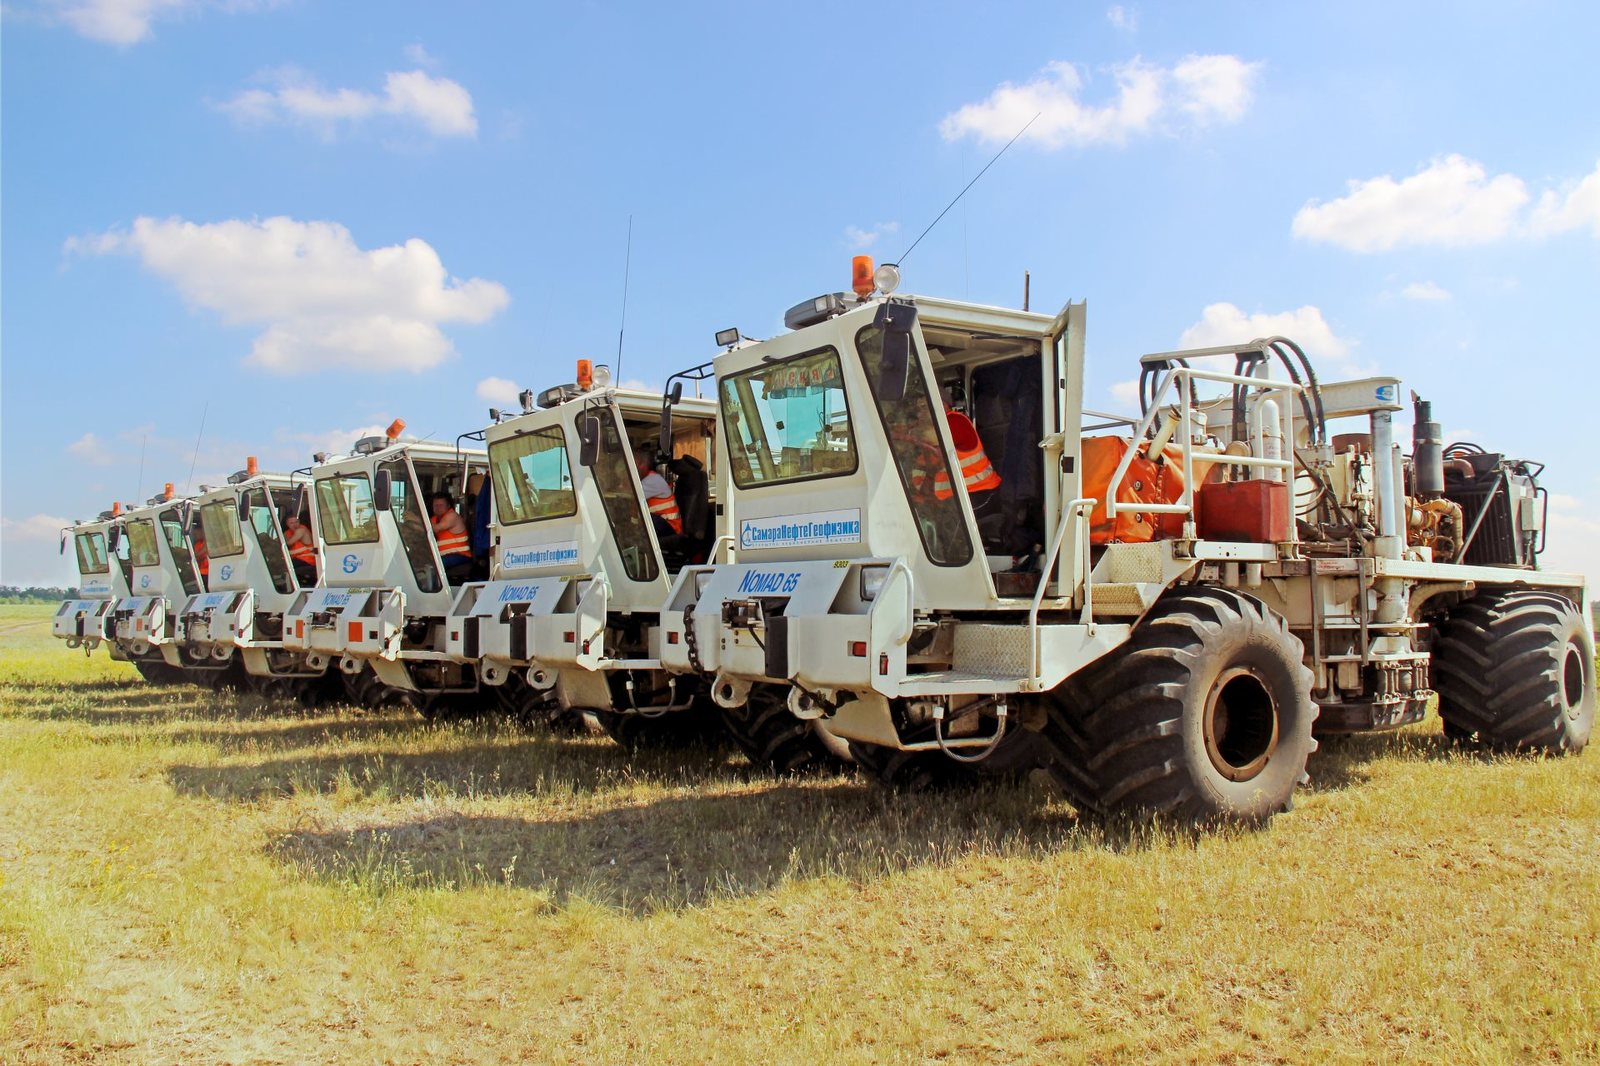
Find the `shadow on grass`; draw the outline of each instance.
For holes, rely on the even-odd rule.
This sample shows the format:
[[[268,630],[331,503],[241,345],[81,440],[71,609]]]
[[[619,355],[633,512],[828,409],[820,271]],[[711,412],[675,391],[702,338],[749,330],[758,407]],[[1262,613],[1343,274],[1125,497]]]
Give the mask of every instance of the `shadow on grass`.
[[[874,787],[833,778],[811,783],[779,783],[757,791],[665,797],[645,804],[550,820],[452,813],[354,830],[303,830],[280,834],[269,846],[269,853],[312,878],[381,892],[399,888],[470,888],[500,886],[541,892],[555,907],[577,897],[638,914],[695,907],[712,900],[764,893],[787,881],[837,877],[856,883],[974,856],[1047,856],[1074,848],[1138,848],[1160,837],[1154,830],[1115,836],[1108,830],[1082,826],[1068,814],[1044,807],[1031,786],[994,786],[959,794],[962,800],[890,793]]]
[[[1419,729],[1413,728],[1397,732],[1329,735],[1319,738],[1319,750],[1311,756],[1308,766],[1312,790],[1318,792],[1337,791],[1362,784],[1373,777],[1371,765],[1384,759],[1411,762],[1487,762],[1495,757],[1492,753],[1459,744],[1437,731],[1437,720],[1432,720]]]
[[[672,786],[697,787],[741,781],[723,748],[702,746],[629,752],[608,740],[516,731],[509,723],[477,722],[405,725],[391,721],[377,723],[393,742],[383,750],[334,753],[323,752],[250,763],[215,766],[176,765],[167,769],[167,780],[179,794],[250,803],[266,797],[339,792],[388,801],[430,797],[438,799],[590,794],[646,781]],[[345,723],[308,725],[302,744],[326,729],[337,740]]]

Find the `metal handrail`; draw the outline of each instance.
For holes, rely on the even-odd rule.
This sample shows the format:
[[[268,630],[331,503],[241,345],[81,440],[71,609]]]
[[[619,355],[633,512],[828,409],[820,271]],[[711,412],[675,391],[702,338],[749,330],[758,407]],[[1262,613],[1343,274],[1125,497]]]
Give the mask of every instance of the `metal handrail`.
[[[1124,453],[1107,487],[1106,509],[1108,518],[1114,517],[1119,510],[1153,514],[1191,514],[1196,503],[1193,470],[1193,391],[1189,384],[1196,380],[1235,385],[1291,395],[1304,391],[1304,387],[1290,382],[1175,366],[1163,373],[1154,392],[1153,401],[1133,432],[1134,445]],[[1146,435],[1162,412],[1166,395],[1175,384],[1180,384],[1178,410],[1184,481],[1183,492],[1178,502],[1170,504],[1138,503],[1118,503],[1117,496]],[[1219,455],[1218,461],[1233,465],[1285,470],[1292,475],[1294,459],[1274,459],[1252,456]],[[1284,441],[1294,441],[1294,404],[1286,403],[1280,417],[1286,419]],[[1287,493],[1291,536],[1294,529],[1294,494]]]
[[[1028,615],[1028,631],[1030,655],[1030,678],[1037,678],[1042,656],[1037,618],[1047,587],[1049,578],[1069,529],[1078,534],[1086,513],[1091,513],[1098,502],[1095,498],[1077,498],[1066,504],[1045,558],[1041,562],[1040,579],[1031,603]],[[1081,624],[1092,626],[1092,584],[1089,579],[1090,537],[1086,535],[1082,537],[1081,574],[1084,590],[1084,601],[1080,619]]]

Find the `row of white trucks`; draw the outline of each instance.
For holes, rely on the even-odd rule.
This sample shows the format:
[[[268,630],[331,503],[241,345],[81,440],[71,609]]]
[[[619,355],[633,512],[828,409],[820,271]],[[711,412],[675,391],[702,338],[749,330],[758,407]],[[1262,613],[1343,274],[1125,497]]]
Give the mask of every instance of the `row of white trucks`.
[[[166,493],[70,528],[82,585],[54,619],[58,637],[133,662],[148,679],[248,685],[282,697],[408,703],[425,715],[493,706],[526,718],[581,719],[629,745],[728,730],[753,762],[785,773],[847,759],[878,780],[914,787],[1042,768],[1085,816],[1160,815],[1191,823],[1260,823],[1288,806],[1322,734],[1397,728],[1420,720],[1433,701],[1451,739],[1512,750],[1575,754],[1588,742],[1595,714],[1595,661],[1582,577],[1537,569],[1545,534],[1540,464],[1442,439],[1429,404],[1414,397],[1411,448],[1395,438],[1401,382],[1388,376],[1325,384],[1294,342],[1278,337],[1142,358],[1139,417],[1102,415],[1083,408],[1085,305],[1049,315],[897,293],[897,271],[856,266],[854,292],[825,294],[789,309],[784,334],[760,342],[723,330],[716,359],[673,376],[664,396],[615,387],[593,366],[450,444],[405,438],[402,423],[290,474],[247,469],[189,499]],[[476,572],[462,575],[462,536],[472,542]],[[683,397],[684,382],[709,386],[711,398]],[[313,534],[296,552],[290,518]]]

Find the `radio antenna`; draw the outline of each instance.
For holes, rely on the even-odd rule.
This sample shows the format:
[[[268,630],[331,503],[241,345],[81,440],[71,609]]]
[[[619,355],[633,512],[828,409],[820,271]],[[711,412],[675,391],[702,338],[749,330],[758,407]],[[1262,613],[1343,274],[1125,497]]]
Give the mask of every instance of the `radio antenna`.
[[[203,407],[202,416],[192,459],[191,466],[185,488],[186,494],[192,491],[193,485],[193,478],[204,429],[209,406],[208,399]]]
[[[922,240],[971,188],[1027,130],[1042,115],[1042,111],[1035,114],[996,154],[939,214],[900,256],[894,265],[901,265]]]
[[[631,213],[628,220],[627,241],[625,256],[625,269],[622,296],[621,321],[619,327],[616,373],[612,376],[614,384],[620,386],[622,379],[623,342],[625,330],[629,280],[631,269],[631,246],[632,216]]]

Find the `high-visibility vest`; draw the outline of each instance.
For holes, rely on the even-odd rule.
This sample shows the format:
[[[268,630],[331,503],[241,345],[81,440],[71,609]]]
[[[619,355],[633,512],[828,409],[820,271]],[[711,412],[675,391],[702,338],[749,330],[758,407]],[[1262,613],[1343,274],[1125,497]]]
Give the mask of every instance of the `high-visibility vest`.
[[[460,532],[444,532],[441,527],[445,518],[442,517],[433,521],[433,530],[441,556],[464,555],[470,558],[471,552],[468,534],[464,530]]]
[[[647,499],[647,505],[651,514],[664,520],[672,529],[676,533],[681,534],[683,530],[683,524],[681,514],[674,495],[669,494]]]
[[[315,567],[316,559],[315,549],[310,545],[301,541],[289,543],[289,553],[294,561]]]
[[[993,490],[1001,485],[1001,479],[990,462],[983,448],[981,439],[970,419],[958,412],[946,409],[946,417],[960,466],[962,479],[969,494]],[[940,499],[948,499],[954,495],[947,472],[942,469],[935,476],[934,484],[935,496]]]

